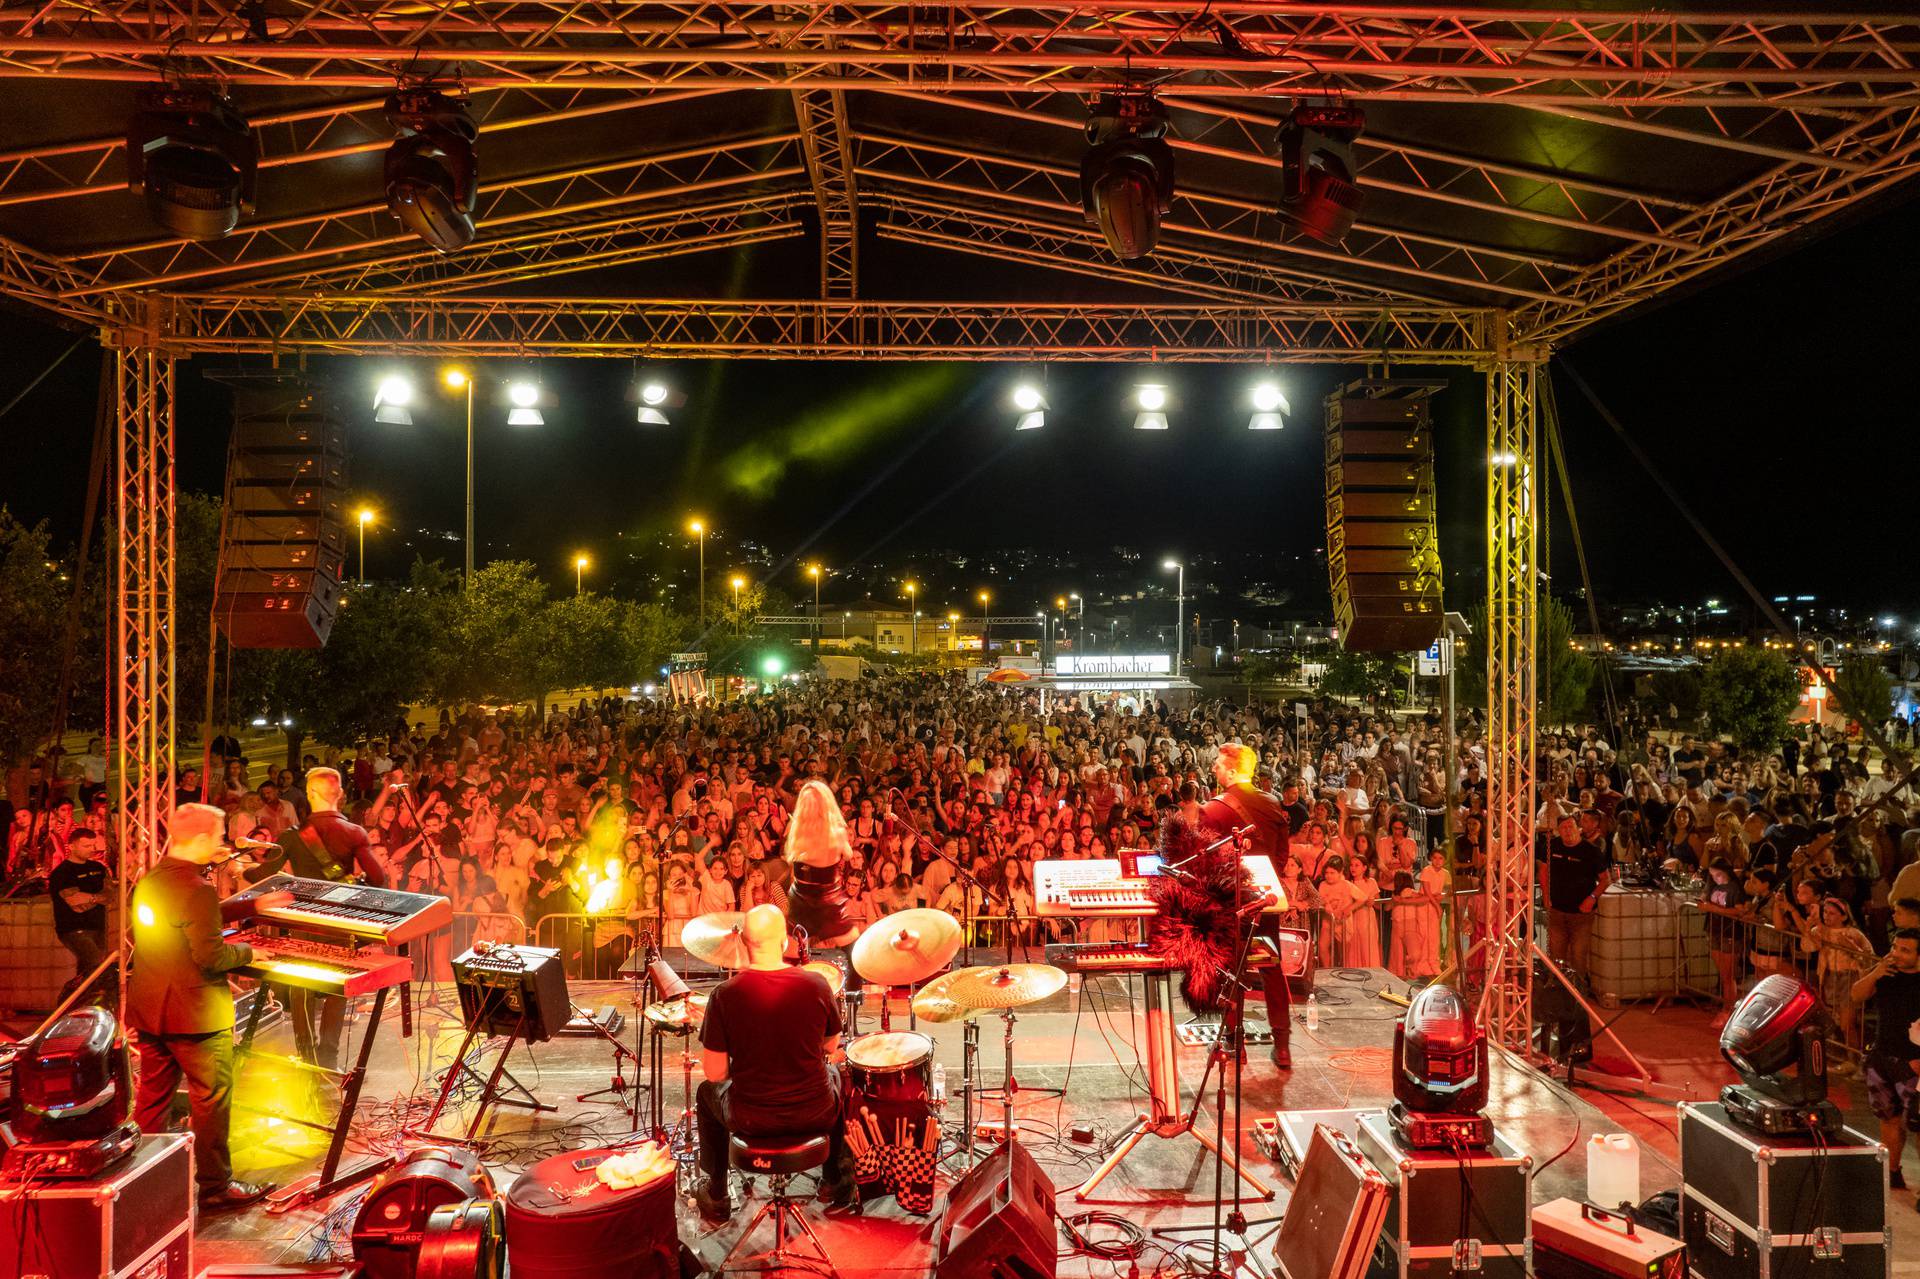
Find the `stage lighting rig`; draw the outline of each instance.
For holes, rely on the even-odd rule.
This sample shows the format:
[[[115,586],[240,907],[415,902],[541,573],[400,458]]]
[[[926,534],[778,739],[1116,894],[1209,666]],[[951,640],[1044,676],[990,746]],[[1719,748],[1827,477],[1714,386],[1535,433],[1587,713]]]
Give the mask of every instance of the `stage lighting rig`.
[[[669,412],[684,407],[687,396],[662,378],[643,374],[633,385],[632,394],[637,403],[636,420],[641,425],[666,426],[670,424]]]
[[[477,129],[468,114],[465,101],[429,88],[397,91],[387,99],[384,110],[397,135],[386,154],[384,169],[388,208],[410,233],[441,252],[456,251],[473,241],[476,231],[473,219],[478,189]]]
[[[1150,256],[1158,242],[1161,217],[1168,213],[1175,186],[1172,149],[1165,139],[1168,123],[1165,107],[1148,94],[1104,95],[1097,100],[1085,128],[1090,147],[1081,164],[1081,190],[1086,220],[1097,225],[1117,258],[1130,261]]]
[[[1030,383],[1022,383],[1014,388],[1011,398],[1014,405],[1020,414],[1015,427],[1016,431],[1036,430],[1044,427],[1046,414],[1049,407],[1046,397],[1040,388]]]
[[[1396,1101],[1389,1115],[1394,1129],[1411,1149],[1482,1148],[1492,1143],[1492,1126],[1483,1113],[1488,1098],[1489,1054],[1485,1028],[1476,1024],[1464,998],[1451,987],[1432,983],[1416,995],[1395,1030],[1393,1089]]]
[[[1364,128],[1364,113],[1357,107],[1324,104],[1299,104],[1287,115],[1277,134],[1283,170],[1279,213],[1299,234],[1323,243],[1340,244],[1350,232],[1364,204],[1365,192],[1358,180],[1352,145]]]
[[[182,84],[141,93],[138,110],[129,123],[126,144],[128,190],[144,195],[150,216],[163,228],[190,239],[209,240],[222,238],[236,228],[241,214],[254,211],[259,149],[249,123],[217,89]]]
[[[1816,1131],[1831,1135],[1842,1127],[1842,1114],[1827,1097],[1828,1086],[1824,1044],[1827,1021],[1815,990],[1795,977],[1778,973],[1763,978],[1737,1006],[1721,1034],[1719,1044],[1723,1056],[1742,1078],[1742,1084],[1724,1087],[1720,1099],[1734,1121],[1771,1135]]]
[[[1279,385],[1270,381],[1256,383],[1249,394],[1253,410],[1248,429],[1259,431],[1284,429],[1284,415],[1291,412],[1290,403]]]

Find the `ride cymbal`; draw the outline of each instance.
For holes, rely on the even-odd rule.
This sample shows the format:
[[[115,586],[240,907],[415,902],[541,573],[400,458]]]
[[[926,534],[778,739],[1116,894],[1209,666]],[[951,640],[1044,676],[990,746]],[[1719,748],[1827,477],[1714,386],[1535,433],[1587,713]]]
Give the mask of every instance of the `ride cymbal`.
[[[744,912],[715,912],[698,916],[686,922],[682,932],[682,945],[691,954],[704,962],[725,968],[740,968],[747,964],[749,956],[743,933]]]
[[[1062,989],[1067,983],[1067,972],[1050,964],[1018,963],[967,969],[954,974],[945,994],[957,1004],[974,1009],[1002,1009],[1022,1006],[1046,998]]]
[[[856,941],[852,949],[852,966],[866,981],[883,986],[910,985],[935,975],[948,965],[961,945],[962,930],[958,921],[947,912],[918,907],[889,915],[874,923]]]
[[[943,974],[919,989],[912,999],[912,1012],[921,1021],[937,1024],[962,1020],[972,1016],[979,1010],[956,1003],[951,994],[952,983],[964,974],[986,971],[982,969],[966,968]]]

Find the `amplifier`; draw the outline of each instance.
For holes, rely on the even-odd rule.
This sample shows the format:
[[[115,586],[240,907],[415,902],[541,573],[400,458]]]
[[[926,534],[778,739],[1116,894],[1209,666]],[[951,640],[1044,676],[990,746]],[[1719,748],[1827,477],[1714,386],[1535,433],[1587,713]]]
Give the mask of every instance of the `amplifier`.
[[[1563,1197],[1537,1206],[1532,1213],[1535,1270],[1540,1279],[1687,1279],[1686,1250],[1680,1241],[1636,1224],[1631,1218]]]
[[[131,1158],[98,1178],[10,1188],[0,1202],[0,1273],[48,1279],[192,1279],[192,1216],[195,1188],[190,1138],[183,1133],[143,1136]]]
[[[467,951],[452,962],[465,1027],[491,1034],[510,1033],[517,1029],[526,1042],[546,1042],[569,1023],[572,1015],[563,963],[559,950],[519,945],[481,945]]]

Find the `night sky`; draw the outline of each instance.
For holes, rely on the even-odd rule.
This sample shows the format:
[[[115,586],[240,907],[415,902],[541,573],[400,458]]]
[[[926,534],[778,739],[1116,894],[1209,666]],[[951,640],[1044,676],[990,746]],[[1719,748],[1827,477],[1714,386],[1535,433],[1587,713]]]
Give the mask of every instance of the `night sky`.
[[[625,362],[543,361],[534,369],[552,398],[544,429],[511,429],[490,403],[479,410],[479,521],[489,554],[535,559],[561,584],[574,551],[617,555],[616,532],[645,537],[700,511],[725,538],[761,541],[777,559],[815,557],[840,566],[928,548],[1139,548],[1154,562],[1165,553],[1309,558],[1322,543],[1319,401],[1355,369],[1275,366],[1295,410],[1282,433],[1247,432],[1245,395],[1260,369],[1186,364],[1153,371],[1175,394],[1170,432],[1133,432],[1126,395],[1141,366],[1056,365],[1044,373],[1052,410],[1045,431],[1015,435],[1008,391],[1032,369],[1012,365],[676,363],[667,370],[690,400],[668,429],[635,426]],[[1920,296],[1920,205],[1909,201],[1584,337],[1564,351],[1763,590],[1896,610],[1920,601],[1908,547],[1915,484],[1914,299]],[[1598,593],[1616,602],[1732,595],[1736,588],[1563,376],[1557,386],[1574,486]],[[405,529],[459,530],[462,504],[458,401],[435,388],[433,365],[413,368],[427,400],[408,429],[371,422],[372,385],[391,364],[316,361],[368,410],[353,430],[353,487]],[[100,354],[89,340],[4,419],[8,466],[0,497],[16,515],[70,538],[80,516]],[[1457,372],[1438,402],[1441,513],[1450,580],[1482,560],[1483,444],[1480,380]],[[204,379],[217,363],[199,360],[182,372],[181,484],[218,492],[227,428],[225,391]],[[0,405],[72,343],[73,335],[18,312],[0,312]],[[373,574],[399,573],[413,554],[391,533],[369,541]],[[1557,590],[1578,585],[1563,519],[1553,532]],[[457,565],[459,544],[444,542],[439,554]]]

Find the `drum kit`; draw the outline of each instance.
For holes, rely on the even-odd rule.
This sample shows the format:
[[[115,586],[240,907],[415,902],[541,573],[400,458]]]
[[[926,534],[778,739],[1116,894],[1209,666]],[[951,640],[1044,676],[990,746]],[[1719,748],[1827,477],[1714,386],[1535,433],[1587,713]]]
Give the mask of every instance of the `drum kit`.
[[[843,1041],[849,1086],[849,1114],[865,1103],[886,1103],[890,1109],[905,1105],[929,1118],[946,1098],[934,1096],[934,1039],[918,1031],[917,1024],[963,1023],[962,1096],[965,1120],[957,1146],[964,1153],[972,1149],[980,1013],[1000,1016],[1004,1024],[1006,1133],[1013,1133],[1013,1112],[1018,1086],[1012,1082],[1015,1010],[1052,996],[1068,983],[1065,971],[1047,964],[1007,963],[947,970],[964,942],[960,921],[944,911],[916,908],[890,914],[868,927],[846,951],[852,970],[867,984],[881,989],[880,1030],[860,1035],[852,1017]],[[722,969],[740,969],[748,963],[741,912],[717,912],[690,919],[682,929],[681,943],[691,956]],[[693,1041],[709,1002],[703,994],[646,1004],[641,1015],[657,1033],[684,1037],[682,1125],[690,1155]],[[799,966],[820,974],[836,996],[857,1000],[838,961],[828,958],[807,958]],[[910,1002],[909,1029],[897,1032],[891,1025],[890,990],[917,986]]]

